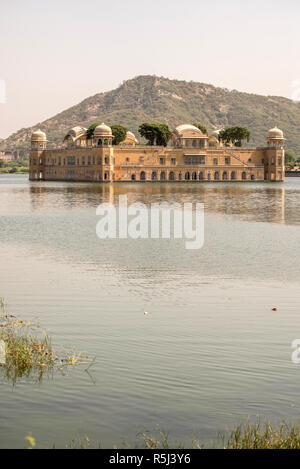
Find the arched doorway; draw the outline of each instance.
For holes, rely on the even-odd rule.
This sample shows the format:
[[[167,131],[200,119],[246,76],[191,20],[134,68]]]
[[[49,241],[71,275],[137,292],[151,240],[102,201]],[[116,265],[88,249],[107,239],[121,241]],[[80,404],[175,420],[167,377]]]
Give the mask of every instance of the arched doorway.
[[[246,180],[247,178],[246,172],[242,172],[242,180]]]
[[[203,181],[204,179],[204,173],[201,171],[199,174],[199,180]]]
[[[136,180],[136,175],[134,174],[131,175],[131,180],[134,181]]]
[[[251,176],[251,181],[254,181],[255,180],[255,176],[253,173]]]
[[[236,173],[237,172],[233,171],[231,173],[231,180],[236,180]]]
[[[207,175],[207,180],[210,181],[211,181],[211,175],[209,172]]]
[[[169,180],[171,181],[175,181],[175,174],[172,170],[169,174]]]
[[[191,173],[187,172],[185,174],[185,180],[190,180],[190,174]]]
[[[140,181],[145,181],[146,179],[146,175],[145,171],[141,171],[140,176]]]
[[[194,172],[192,174],[192,180],[195,180],[193,181],[197,180],[197,174],[198,173]]]
[[[214,179],[215,181],[219,181],[220,180],[220,176],[218,171],[217,170],[214,174]]]
[[[179,173],[178,178],[179,181],[182,181],[182,173]]]
[[[157,181],[157,172],[155,171],[153,171],[151,176],[151,180],[153,181]]]
[[[225,181],[229,180],[228,179],[228,173],[225,171],[224,171],[222,176],[222,180]]]
[[[166,174],[163,170],[160,174],[160,179],[161,181],[165,181],[166,179]]]

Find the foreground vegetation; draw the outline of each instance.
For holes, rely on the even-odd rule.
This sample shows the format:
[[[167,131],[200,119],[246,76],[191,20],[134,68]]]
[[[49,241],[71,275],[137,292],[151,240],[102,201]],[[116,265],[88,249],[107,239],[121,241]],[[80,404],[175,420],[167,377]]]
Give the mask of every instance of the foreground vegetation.
[[[292,424],[283,423],[274,427],[270,422],[252,424],[247,421],[231,430],[229,433],[218,436],[210,445],[205,445],[199,440],[191,437],[189,443],[183,443],[172,441],[167,433],[158,428],[153,434],[144,430],[137,434],[137,441],[132,445],[123,442],[120,448],[127,449],[139,448],[146,449],[206,449],[210,448],[229,449],[300,449],[300,427]],[[82,440],[73,441],[69,447],[74,448],[92,448],[92,442],[86,437]]]
[[[2,357],[0,364],[6,378],[15,384],[19,378],[27,377],[32,377],[39,382],[46,372],[51,372],[56,368],[63,370],[66,366],[82,364],[86,364],[91,365],[93,361],[88,356],[72,351],[55,351],[51,344],[51,339],[45,331],[41,331],[38,325],[30,321],[19,320],[16,316],[7,313],[4,299],[0,297],[0,339],[5,348],[5,357]]]
[[[227,439],[223,438],[223,447],[227,449],[300,449],[300,428],[298,425],[283,423],[274,427],[269,421],[263,424],[258,423],[254,424],[246,423],[234,428]]]
[[[132,445],[123,440],[120,445],[114,444],[111,449],[148,449],[152,450],[183,449],[279,449],[300,449],[300,427],[296,425],[283,423],[278,425],[272,425],[269,421],[262,424],[259,422],[252,424],[248,421],[235,427],[230,431],[225,434],[218,435],[216,439],[209,444],[204,444],[198,439],[191,437],[188,442],[179,442],[175,440],[171,440],[169,434],[158,427],[152,432],[145,430],[138,431],[135,442]],[[87,449],[102,448],[101,443],[95,443],[91,441],[89,437],[85,436],[84,438],[74,439],[65,447],[69,449]],[[36,439],[30,434],[25,439],[28,449],[32,449],[36,447],[37,443]],[[53,444],[51,448],[55,449],[57,445]]]

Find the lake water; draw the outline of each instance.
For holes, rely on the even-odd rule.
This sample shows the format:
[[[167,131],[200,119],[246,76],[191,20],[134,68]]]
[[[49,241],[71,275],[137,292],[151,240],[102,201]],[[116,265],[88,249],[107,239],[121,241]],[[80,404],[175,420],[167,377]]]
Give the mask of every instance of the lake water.
[[[300,415],[300,366],[291,362],[291,342],[300,336],[300,179],[289,178],[283,183],[184,183],[106,184],[42,182],[30,183],[26,176],[2,175],[0,179],[0,296],[5,297],[11,312],[25,319],[38,318],[42,327],[50,331],[55,346],[74,347],[96,358],[97,362],[87,374],[84,366],[74,367],[64,376],[58,371],[38,384],[24,378],[13,387],[0,373],[0,447],[24,447],[24,436],[31,432],[40,446],[49,447],[54,443],[59,447],[69,443],[72,438],[85,435],[107,447],[124,438],[129,442],[134,442],[138,424],[151,430],[158,424],[176,440],[187,441],[192,433],[207,442],[246,417],[268,419],[275,421],[297,419]],[[183,240],[99,240],[96,236],[96,208],[100,202],[114,201],[119,194],[127,194],[129,202],[203,202],[205,206],[205,244],[201,250],[185,250]],[[144,311],[152,311],[152,316],[145,316]]]

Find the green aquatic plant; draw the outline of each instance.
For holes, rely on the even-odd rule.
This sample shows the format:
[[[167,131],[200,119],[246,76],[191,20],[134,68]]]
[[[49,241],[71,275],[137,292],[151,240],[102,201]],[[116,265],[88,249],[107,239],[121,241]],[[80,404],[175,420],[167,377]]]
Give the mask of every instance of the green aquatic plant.
[[[35,376],[35,380],[40,381],[45,372],[50,373],[56,368],[62,370],[68,366],[73,366],[81,364],[86,364],[90,365],[95,361],[81,352],[79,353],[73,350],[69,351],[64,350],[60,351],[54,350],[51,343],[51,339],[45,331],[41,331],[38,324],[28,321],[20,320],[15,316],[7,313],[4,299],[0,297],[0,341],[5,344],[5,355],[4,360],[0,364],[4,371],[6,378],[15,384],[19,378]]]

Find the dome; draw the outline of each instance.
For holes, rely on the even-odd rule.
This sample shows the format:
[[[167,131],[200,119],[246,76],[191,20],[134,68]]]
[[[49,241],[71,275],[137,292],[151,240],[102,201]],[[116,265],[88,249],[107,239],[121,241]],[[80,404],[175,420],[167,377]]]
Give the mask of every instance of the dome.
[[[131,138],[136,139],[135,135],[131,132],[129,131],[127,131],[126,134],[127,137]]]
[[[129,131],[127,131],[126,134],[125,142],[132,142],[130,143],[138,144],[138,141],[133,133]]]
[[[182,135],[188,133],[197,134],[197,136],[201,136],[205,137],[203,133],[202,133],[200,129],[190,124],[183,124],[176,127],[174,132],[178,134],[178,135]]]
[[[39,129],[39,130],[36,131],[32,133],[31,138],[32,141],[46,141],[46,134]]]
[[[214,137],[218,139],[220,131],[221,130],[214,130],[210,135],[210,137]]]
[[[284,139],[283,135],[283,131],[278,128],[275,125],[275,127],[269,130],[267,136],[268,139]]]
[[[97,126],[94,131],[94,137],[112,137],[112,132],[111,128],[103,123],[102,124]]]
[[[70,139],[74,141],[78,140],[80,138],[86,138],[86,133],[87,129],[83,127],[77,126],[76,126],[71,129],[70,129],[64,138],[64,141],[68,139]]]

